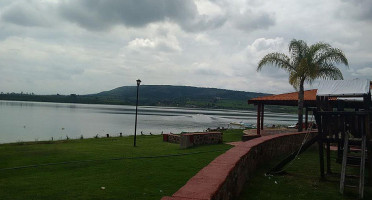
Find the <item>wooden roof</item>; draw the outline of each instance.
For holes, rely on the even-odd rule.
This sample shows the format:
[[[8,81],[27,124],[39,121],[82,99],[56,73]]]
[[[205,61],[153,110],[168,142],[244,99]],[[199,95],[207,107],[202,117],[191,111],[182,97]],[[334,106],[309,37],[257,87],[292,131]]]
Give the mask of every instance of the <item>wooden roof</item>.
[[[256,104],[275,105],[296,106],[298,105],[298,92],[291,92],[293,93],[288,93],[282,94],[259,97],[248,100],[248,104]],[[314,90],[308,90],[304,91],[304,106],[307,107],[312,106],[316,106],[316,97],[317,89],[312,89]]]

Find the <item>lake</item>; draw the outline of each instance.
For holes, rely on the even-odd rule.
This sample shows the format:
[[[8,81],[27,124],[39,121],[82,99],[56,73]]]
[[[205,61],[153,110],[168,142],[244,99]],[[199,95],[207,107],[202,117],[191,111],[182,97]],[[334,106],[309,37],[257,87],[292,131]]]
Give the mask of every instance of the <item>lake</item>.
[[[120,132],[124,135],[134,135],[135,110],[135,106],[113,105],[77,104],[35,102],[5,101],[0,101],[0,143],[18,142],[25,141],[58,140],[69,138],[74,139],[82,137],[87,138],[91,138],[97,135],[100,137],[110,134],[110,136],[118,136]],[[146,134],[175,133],[197,131],[202,131],[208,128],[224,127],[228,127],[231,122],[244,123],[252,124],[256,123],[256,111],[220,110],[211,110],[180,108],[139,106],[138,111],[137,135]],[[265,124],[295,124],[298,116],[290,114],[265,112]]]

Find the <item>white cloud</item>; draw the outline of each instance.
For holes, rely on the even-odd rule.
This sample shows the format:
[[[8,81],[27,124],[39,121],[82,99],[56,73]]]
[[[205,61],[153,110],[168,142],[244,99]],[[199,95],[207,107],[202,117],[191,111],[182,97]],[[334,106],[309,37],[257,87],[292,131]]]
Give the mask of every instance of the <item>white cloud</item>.
[[[274,52],[278,52],[287,53],[285,52],[287,45],[286,43],[285,43],[283,38],[278,37],[274,38],[258,38],[251,44],[247,46],[244,52],[245,53],[247,57],[247,61],[246,62],[251,64],[255,70],[257,67],[257,65],[260,59],[266,55],[266,54]],[[264,69],[261,73],[268,73],[266,74],[271,75],[273,74],[269,72],[273,70],[273,69],[268,70]],[[284,74],[278,73],[282,75]]]
[[[218,41],[211,38],[208,35],[204,34],[196,34],[195,39],[198,42],[208,45],[212,46],[217,45],[219,45],[219,42]]]
[[[213,2],[206,0],[196,0],[195,3],[197,7],[197,9],[200,15],[204,15],[215,16],[225,15],[225,11],[218,5]]]
[[[279,37],[278,37],[271,39],[270,37],[269,39],[263,38],[259,38],[255,40],[252,44],[247,47],[248,51],[254,53],[265,51],[282,51],[285,44],[284,43],[284,39]]]
[[[154,48],[155,46],[155,42],[150,40],[150,39],[137,38],[129,42],[128,47],[131,48],[135,49],[140,48]]]
[[[161,37],[153,39],[145,38],[136,38],[128,43],[128,48],[137,51],[148,49],[165,52],[180,51],[182,50],[176,37],[174,36],[168,35],[167,37],[161,38]]]

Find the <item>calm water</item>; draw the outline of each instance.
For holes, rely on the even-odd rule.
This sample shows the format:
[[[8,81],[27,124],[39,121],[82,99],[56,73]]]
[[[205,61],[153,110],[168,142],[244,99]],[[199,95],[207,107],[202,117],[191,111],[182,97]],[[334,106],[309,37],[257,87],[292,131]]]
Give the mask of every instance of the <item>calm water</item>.
[[[125,135],[134,135],[134,130],[135,106],[96,105],[53,103],[29,102],[5,101],[0,101],[0,143],[43,140],[58,140],[68,138],[80,138],[81,134],[85,138],[90,138],[97,135],[102,136],[108,134],[116,136],[121,132]],[[151,107],[139,107],[137,134],[144,133],[160,134],[162,132],[167,133],[171,132],[175,133],[195,131],[202,131],[208,128],[227,127],[232,122],[256,123],[256,112],[248,111],[188,109]],[[265,124],[291,124],[296,123],[296,116],[288,114],[265,112]]]

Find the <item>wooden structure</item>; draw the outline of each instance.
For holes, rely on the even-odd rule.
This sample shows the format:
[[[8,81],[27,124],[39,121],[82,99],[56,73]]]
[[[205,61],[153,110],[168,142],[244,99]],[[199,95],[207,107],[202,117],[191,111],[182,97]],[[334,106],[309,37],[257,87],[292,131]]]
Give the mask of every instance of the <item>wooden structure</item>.
[[[259,97],[248,100],[248,104],[253,104],[256,106],[257,110],[257,135],[260,135],[264,127],[264,106],[267,105],[273,105],[294,106],[298,106],[298,92],[291,92],[293,93],[289,93]],[[304,97],[305,119],[305,127],[308,127],[308,113],[312,110],[311,107],[316,107],[316,95],[317,91],[318,90],[314,89],[312,90],[308,90],[304,91]]]
[[[349,186],[347,181],[352,178],[358,178],[358,183],[357,185],[360,198],[363,198],[364,188],[364,181],[367,152],[371,152],[372,146],[370,142],[371,138],[372,113],[371,102],[370,82],[366,80],[354,80],[352,81],[325,81],[323,84],[324,89],[319,88],[316,99],[317,108],[314,112],[319,134],[318,140],[319,148],[320,172],[321,177],[325,177],[324,144],[326,147],[326,166],[327,174],[331,173],[330,145],[333,144],[337,145],[338,152],[337,161],[342,163],[342,167],[340,181],[340,192],[344,193],[344,187]],[[359,167],[359,175],[354,175],[346,174],[347,168],[351,164]],[[350,149],[359,150],[359,155],[350,156]],[[369,153],[369,162],[368,164],[370,172],[372,172],[372,166],[371,159],[372,153]],[[360,83],[363,87],[356,85]]]

